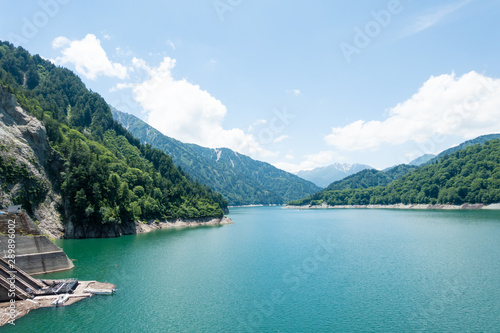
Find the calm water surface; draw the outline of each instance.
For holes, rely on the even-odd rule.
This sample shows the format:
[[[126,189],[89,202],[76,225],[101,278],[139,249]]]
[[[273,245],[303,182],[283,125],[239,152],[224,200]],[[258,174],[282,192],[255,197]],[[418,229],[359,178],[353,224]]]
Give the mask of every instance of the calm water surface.
[[[323,210],[317,211],[284,210],[278,207],[233,208],[230,217],[235,221],[235,225],[178,230],[164,230],[142,235],[128,236],[115,239],[81,240],[62,240],[58,243],[75,262],[75,270],[50,275],[50,278],[76,277],[80,279],[112,282],[118,286],[117,295],[94,297],[69,307],[37,310],[17,321],[15,327],[3,327],[4,332],[333,332],[395,332],[418,331],[453,332],[500,332],[500,212],[490,211]]]

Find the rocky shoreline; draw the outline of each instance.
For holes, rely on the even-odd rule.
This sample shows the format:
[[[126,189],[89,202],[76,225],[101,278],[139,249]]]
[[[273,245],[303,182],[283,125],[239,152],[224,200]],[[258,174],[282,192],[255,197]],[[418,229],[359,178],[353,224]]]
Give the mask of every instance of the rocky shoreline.
[[[150,232],[156,230],[174,228],[191,228],[203,226],[216,226],[232,224],[235,222],[229,218],[225,216],[221,218],[191,219],[193,220],[180,220],[161,222],[151,222],[145,223],[135,222],[135,229],[137,234]]]
[[[161,222],[155,222],[152,220],[145,222],[146,223],[137,221],[128,223],[118,224],[89,225],[83,226],[79,225],[75,226],[70,223],[66,224],[65,227],[64,238],[71,239],[104,238],[113,238],[125,235],[130,235],[149,232],[154,230],[170,228],[179,228],[205,226],[213,226],[229,224],[233,223],[233,221],[225,216],[221,218],[206,218],[169,220]]]
[[[406,205],[404,204],[382,205],[345,205],[331,206],[324,203],[322,205],[318,205],[292,206],[287,205],[283,208],[290,209],[402,209],[425,210],[479,210],[483,209],[488,210],[500,210],[500,203],[487,205],[481,204],[448,205],[438,204],[433,205],[429,204],[410,204]]]

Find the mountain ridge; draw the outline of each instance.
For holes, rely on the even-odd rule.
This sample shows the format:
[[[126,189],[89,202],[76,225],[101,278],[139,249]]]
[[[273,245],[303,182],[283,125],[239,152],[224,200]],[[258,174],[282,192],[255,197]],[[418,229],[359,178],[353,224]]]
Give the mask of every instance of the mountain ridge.
[[[466,148],[472,145],[479,144],[483,144],[488,141],[496,139],[500,139],[500,134],[488,134],[486,135],[482,135],[472,139],[463,142],[453,147],[451,147],[443,151],[436,156],[425,163],[422,164],[422,166],[428,165],[430,164],[439,162],[444,156],[452,154],[458,151]]]
[[[435,205],[492,204],[500,202],[500,139],[487,140],[482,143],[470,144],[473,139],[460,146],[465,147],[450,154],[446,153],[438,160],[409,172],[397,179],[384,186],[372,186],[364,188],[345,188],[326,190],[321,191],[309,197],[288,203],[292,206],[311,205],[346,206],[359,205],[377,205],[418,204]],[[485,138],[480,136],[478,142]]]
[[[172,159],[165,153],[143,144],[113,119],[109,106],[100,95],[89,90],[77,75],[19,47],[0,41],[0,81],[2,88],[2,128],[8,126],[21,132],[25,123],[37,123],[35,135],[25,131],[26,137],[18,136],[18,141],[24,141],[33,152],[45,151],[45,158],[28,158],[34,154],[27,149],[26,162],[22,159],[16,159],[20,145],[7,142],[7,131],[0,130],[1,147],[0,170],[0,195],[3,204],[23,204],[29,214],[38,218],[46,218],[35,213],[47,203],[46,197],[51,190],[55,193],[50,204],[54,209],[45,211],[63,222],[64,238],[88,238],[113,237],[136,232],[135,222],[149,220],[222,218],[227,208],[227,201],[219,194],[197,182],[173,164]],[[42,146],[44,142],[48,144],[45,150]]]
[[[320,187],[325,188],[333,182],[341,180],[346,177],[366,169],[373,169],[371,166],[363,164],[356,163],[352,164],[344,163],[335,163],[328,166],[316,168],[311,170],[304,170],[297,172],[297,176],[310,181]]]
[[[156,148],[168,153],[176,164],[198,181],[223,194],[231,206],[263,204],[285,204],[289,198],[300,198],[305,193],[311,194],[321,189],[312,183],[297,176],[277,168],[266,162],[258,161],[228,148],[208,148],[190,143],[185,143],[165,135],[137,117],[120,111],[113,107],[111,107],[114,118],[143,142],[151,145]]]
[[[377,186],[385,186],[389,184],[393,181],[402,177],[409,172],[417,169],[417,167],[409,165],[402,164],[397,166],[393,167],[386,171],[381,171],[374,169],[366,169],[351,175],[341,180],[334,182],[324,189],[323,191],[340,190],[352,189],[367,188]]]
[[[425,154],[415,159],[408,163],[410,165],[415,166],[419,166],[424,164],[435,158],[438,155],[432,154]]]

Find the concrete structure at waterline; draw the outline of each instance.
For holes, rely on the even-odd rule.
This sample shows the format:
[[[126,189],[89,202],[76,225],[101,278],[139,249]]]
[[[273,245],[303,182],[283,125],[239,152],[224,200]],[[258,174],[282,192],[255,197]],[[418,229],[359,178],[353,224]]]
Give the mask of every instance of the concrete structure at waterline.
[[[15,320],[36,309],[57,306],[68,306],[89,297],[96,295],[109,295],[114,293],[116,285],[94,281],[81,281],[77,279],[57,280],[42,280],[34,278],[30,274],[41,274],[66,270],[73,268],[73,264],[62,250],[43,235],[30,218],[19,206],[14,206],[7,210],[11,213],[0,211],[0,327],[7,324],[13,324]]]
[[[8,211],[16,211],[16,213],[0,213],[0,257],[8,259],[15,255],[15,265],[29,274],[44,274],[72,269],[74,266],[63,250],[49,240],[46,236],[42,235],[39,229],[25,212],[20,210],[19,206],[15,210],[11,209]]]

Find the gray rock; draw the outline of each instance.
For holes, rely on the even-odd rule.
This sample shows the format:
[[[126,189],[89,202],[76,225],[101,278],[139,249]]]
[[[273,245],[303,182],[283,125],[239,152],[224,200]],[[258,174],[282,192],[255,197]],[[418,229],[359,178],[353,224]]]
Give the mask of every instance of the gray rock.
[[[43,123],[23,109],[17,102],[15,97],[5,88],[0,85],[0,145],[5,148],[0,150],[0,156],[7,159],[8,158],[14,157],[18,165],[22,165],[42,183],[46,184],[49,189],[44,200],[35,208],[32,217],[37,221],[42,232],[52,238],[61,238],[63,234],[64,228],[61,222],[61,217],[57,209],[60,204],[61,199],[57,194],[53,192],[46,170],[48,158],[50,155],[51,150],[47,136],[46,130]],[[12,200],[16,197],[20,188],[20,184],[15,184],[7,191],[3,191],[0,187],[0,207],[6,207],[12,204]]]

